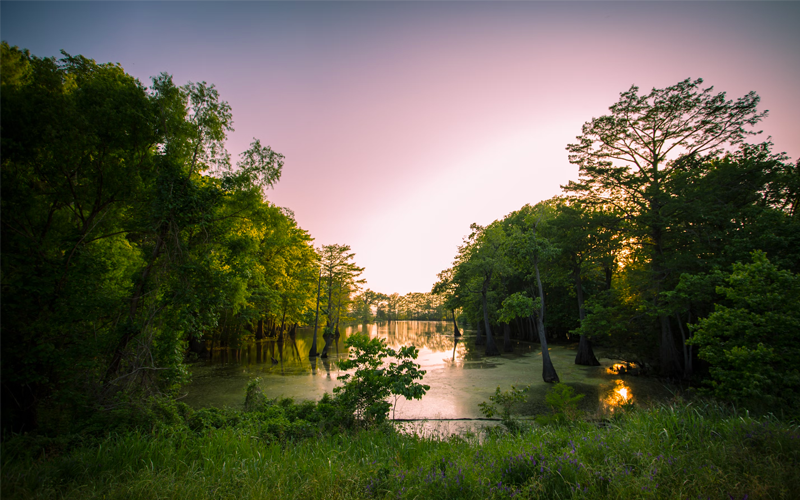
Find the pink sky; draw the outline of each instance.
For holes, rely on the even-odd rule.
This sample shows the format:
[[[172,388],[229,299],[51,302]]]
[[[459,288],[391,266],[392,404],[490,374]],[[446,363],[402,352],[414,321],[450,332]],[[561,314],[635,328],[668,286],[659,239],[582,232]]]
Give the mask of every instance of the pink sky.
[[[229,150],[236,155],[256,136],[287,157],[282,178],[267,198],[294,211],[299,224],[320,244],[350,244],[370,288],[384,293],[429,291],[439,271],[448,267],[471,223],[487,224],[524,205],[558,195],[562,184],[577,176],[577,168],[568,163],[565,147],[579,133],[583,123],[604,113],[632,83],[646,91],[698,76],[733,99],[756,90],[770,115],[759,128],[795,161],[800,155],[800,97],[796,89],[800,78],[800,3],[737,2],[389,3],[134,2],[90,3],[1,2],[2,39],[40,56],[58,55],[58,50],[117,63],[144,82],[161,71],[172,73],[177,84],[202,80],[214,83],[233,108],[235,132],[229,138]]]

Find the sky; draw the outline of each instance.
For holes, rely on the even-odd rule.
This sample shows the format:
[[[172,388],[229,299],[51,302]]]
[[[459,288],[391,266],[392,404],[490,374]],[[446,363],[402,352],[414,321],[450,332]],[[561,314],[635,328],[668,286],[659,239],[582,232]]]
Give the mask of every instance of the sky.
[[[581,131],[583,123],[606,113],[622,92],[637,84],[643,93],[698,76],[733,100],[755,90],[769,116],[757,127],[765,132],[750,142],[772,139],[775,152],[786,152],[795,162],[800,156],[800,2],[143,2],[0,2],[0,38],[41,57],[58,56],[61,49],[103,62],[116,62],[147,85],[152,76],[167,71],[177,84],[202,81],[213,83],[232,108],[235,131],[228,137],[228,149],[235,158],[255,137],[286,157],[281,181],[266,195],[273,203],[293,210],[298,224],[312,235],[317,246],[336,243],[350,245],[370,289],[385,293],[429,292],[438,272],[450,267],[471,223],[486,225],[524,206],[561,194],[561,186],[578,177],[577,167],[568,162],[566,147]]]

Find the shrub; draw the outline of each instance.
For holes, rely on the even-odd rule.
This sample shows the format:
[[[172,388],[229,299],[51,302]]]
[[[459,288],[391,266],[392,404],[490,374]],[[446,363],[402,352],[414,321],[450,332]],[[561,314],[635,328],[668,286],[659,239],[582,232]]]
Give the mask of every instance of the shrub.
[[[530,386],[524,388],[520,390],[513,385],[509,391],[501,392],[499,385],[493,396],[490,396],[490,402],[483,402],[479,404],[482,414],[488,418],[499,414],[503,424],[508,430],[514,431],[519,429],[519,425],[517,421],[513,419],[511,412],[514,406],[525,401],[526,396]]]
[[[757,407],[782,407],[797,411],[800,407],[800,372],[796,366],[800,353],[800,276],[778,268],[769,261],[762,251],[752,253],[752,264],[734,264],[732,272],[725,277],[725,285],[717,288],[717,292],[725,297],[727,305],[716,303],[715,311],[692,327],[695,331],[694,337],[687,342],[699,346],[698,357],[710,363],[710,390],[718,398]]]
[[[554,423],[562,423],[576,420],[580,415],[577,406],[579,402],[585,396],[582,394],[575,394],[575,389],[565,383],[555,383],[548,391],[545,397],[546,404],[552,409],[553,415],[536,417],[536,422],[543,425]]]
[[[353,335],[344,342],[350,350],[350,359],[338,362],[340,370],[356,369],[353,375],[347,374],[337,377],[345,383],[334,389],[337,401],[352,413],[358,421],[368,425],[385,421],[393,405],[387,400],[394,395],[394,404],[401,395],[407,399],[420,399],[430,387],[415,381],[422,379],[425,373],[413,360],[417,358],[418,352],[414,346],[401,347],[398,351],[388,347],[384,339],[378,338],[369,339],[366,335]],[[387,365],[383,362],[388,356],[395,359]]]

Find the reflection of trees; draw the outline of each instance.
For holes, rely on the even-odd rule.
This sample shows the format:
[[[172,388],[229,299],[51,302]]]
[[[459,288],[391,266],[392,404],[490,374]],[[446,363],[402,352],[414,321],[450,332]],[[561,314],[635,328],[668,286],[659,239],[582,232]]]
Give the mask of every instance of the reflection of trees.
[[[314,372],[319,366],[309,362],[309,354],[312,344],[313,328],[300,328],[292,335],[287,335],[280,339],[269,339],[250,342],[237,349],[229,348],[214,348],[207,364],[216,365],[235,364],[256,367],[261,371],[281,374]],[[419,349],[426,348],[436,353],[446,353],[450,355],[447,359],[451,359],[454,348],[454,338],[449,327],[450,323],[445,321],[394,321],[389,323],[348,326],[343,330],[341,338],[333,339],[331,356],[333,360],[347,357],[348,353],[341,343],[348,337],[354,334],[361,334],[386,338],[389,345],[393,347],[413,345]],[[471,342],[460,342],[456,344],[455,356],[456,362],[480,358],[480,352],[475,350]],[[331,363],[323,363],[327,370]]]

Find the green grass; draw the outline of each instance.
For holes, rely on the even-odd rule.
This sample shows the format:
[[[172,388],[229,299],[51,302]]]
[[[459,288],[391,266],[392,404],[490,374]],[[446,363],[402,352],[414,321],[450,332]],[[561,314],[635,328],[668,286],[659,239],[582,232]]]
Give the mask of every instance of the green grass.
[[[122,498],[304,499],[394,498],[447,499],[524,498],[604,498],[725,499],[796,498],[800,487],[800,428],[770,416],[754,418],[714,404],[679,403],[628,412],[600,425],[585,422],[527,427],[515,435],[497,430],[476,435],[442,438],[400,433],[388,426],[359,431],[301,430],[312,437],[296,438],[284,421],[276,435],[274,425],[261,424],[264,414],[225,413],[227,421],[208,426],[171,425],[144,432],[130,431],[97,439],[42,440],[27,436],[13,437],[2,444],[2,498]]]

